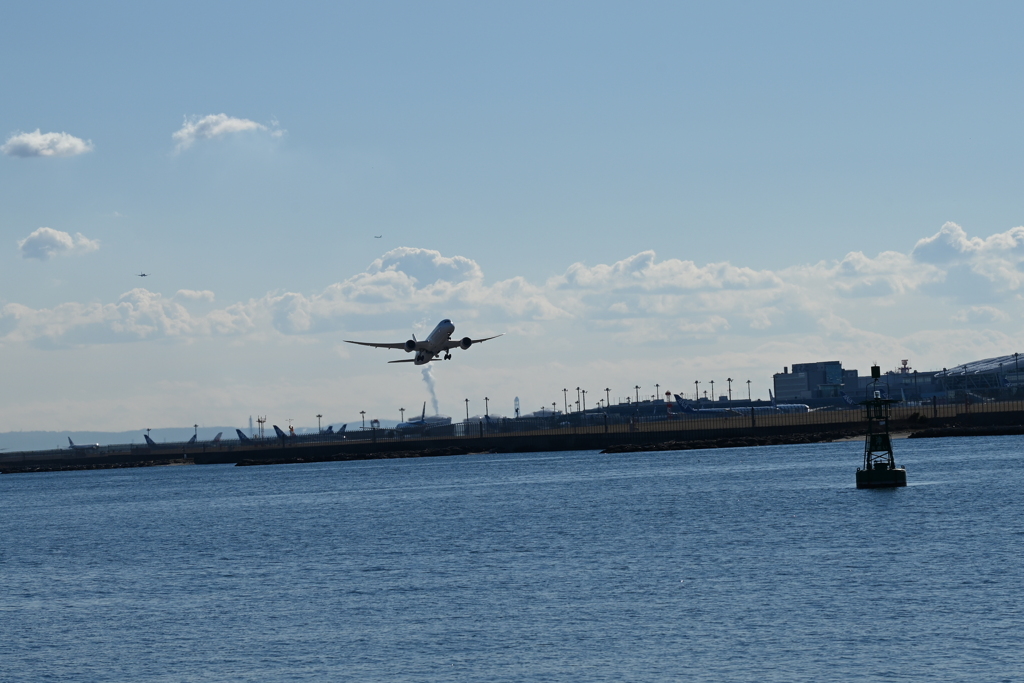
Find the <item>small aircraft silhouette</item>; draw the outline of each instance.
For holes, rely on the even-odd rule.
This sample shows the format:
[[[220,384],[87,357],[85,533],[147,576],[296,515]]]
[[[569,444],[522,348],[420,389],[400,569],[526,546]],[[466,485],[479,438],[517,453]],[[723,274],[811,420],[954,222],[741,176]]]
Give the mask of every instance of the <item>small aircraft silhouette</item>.
[[[142,272],[136,275],[139,277],[147,277],[150,275],[144,272]]]
[[[375,235],[374,238],[376,239],[380,239],[384,236],[382,235]]]

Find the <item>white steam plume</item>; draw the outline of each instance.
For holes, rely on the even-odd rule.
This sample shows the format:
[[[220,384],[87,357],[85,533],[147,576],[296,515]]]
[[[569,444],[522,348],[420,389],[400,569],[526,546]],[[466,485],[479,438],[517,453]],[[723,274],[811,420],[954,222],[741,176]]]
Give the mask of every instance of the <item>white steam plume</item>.
[[[427,385],[431,397],[432,407],[435,415],[439,415],[439,406],[435,388],[435,381],[432,372],[432,367],[428,364],[422,371],[423,380]]]

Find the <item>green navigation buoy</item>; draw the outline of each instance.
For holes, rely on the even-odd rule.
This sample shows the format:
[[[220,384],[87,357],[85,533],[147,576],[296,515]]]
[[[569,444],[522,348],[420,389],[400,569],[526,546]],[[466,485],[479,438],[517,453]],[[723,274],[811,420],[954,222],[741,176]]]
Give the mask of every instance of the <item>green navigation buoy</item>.
[[[856,471],[856,488],[889,488],[906,486],[906,469],[895,465],[889,429],[891,405],[899,401],[882,397],[882,391],[875,389],[872,399],[860,402],[865,407],[868,430],[866,435],[863,466]],[[870,369],[876,387],[880,376],[880,368],[876,365]]]

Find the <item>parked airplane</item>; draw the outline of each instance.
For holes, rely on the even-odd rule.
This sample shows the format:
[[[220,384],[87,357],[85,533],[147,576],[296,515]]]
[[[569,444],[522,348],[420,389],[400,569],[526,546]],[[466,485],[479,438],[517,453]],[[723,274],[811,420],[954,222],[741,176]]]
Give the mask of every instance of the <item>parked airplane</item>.
[[[777,404],[776,399],[769,388],[769,394],[772,406],[777,412],[786,413],[806,413],[810,411],[809,405],[803,404]]]
[[[441,415],[427,416],[425,412],[426,402],[424,402],[421,417],[417,419],[412,419],[408,421],[396,424],[396,429],[409,429],[443,425],[450,425],[452,421],[450,417]]]
[[[731,409],[723,408],[702,408],[698,409],[689,404],[679,395],[674,395],[675,399],[676,405],[681,412],[701,417],[734,417],[741,414]]]
[[[272,425],[276,435],[280,439],[286,439],[290,437],[277,425]],[[293,430],[291,436],[295,436]]]
[[[252,440],[248,436],[243,433],[240,429],[236,429],[236,433],[240,442],[244,443],[249,442]]]
[[[465,337],[457,341],[450,340],[455,328],[450,319],[443,319],[423,341],[416,340],[415,336],[403,343],[372,343],[344,340],[349,343],[380,348],[403,350],[408,353],[415,352],[415,358],[390,361],[388,363],[397,363],[412,362],[416,365],[423,365],[437,359],[440,354],[444,351],[444,360],[449,360],[451,356],[450,350],[457,347],[464,350],[469,349],[472,344],[480,343],[501,336],[500,334],[490,337],[474,340],[469,337]]]
[[[90,450],[97,449],[101,446],[98,443],[94,444],[88,444],[78,445],[74,444],[70,437],[68,437],[70,449],[75,450]]]

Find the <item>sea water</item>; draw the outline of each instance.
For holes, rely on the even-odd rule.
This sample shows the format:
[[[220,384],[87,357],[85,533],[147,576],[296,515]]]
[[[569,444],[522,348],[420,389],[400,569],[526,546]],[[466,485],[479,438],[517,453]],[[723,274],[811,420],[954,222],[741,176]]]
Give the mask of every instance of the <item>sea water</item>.
[[[862,457],[861,443],[607,455],[585,452],[486,455],[255,467],[192,466],[0,476],[0,681],[731,681],[1022,680],[1024,674],[1024,438],[899,440],[896,461],[908,467],[907,489],[856,490],[854,472]]]

